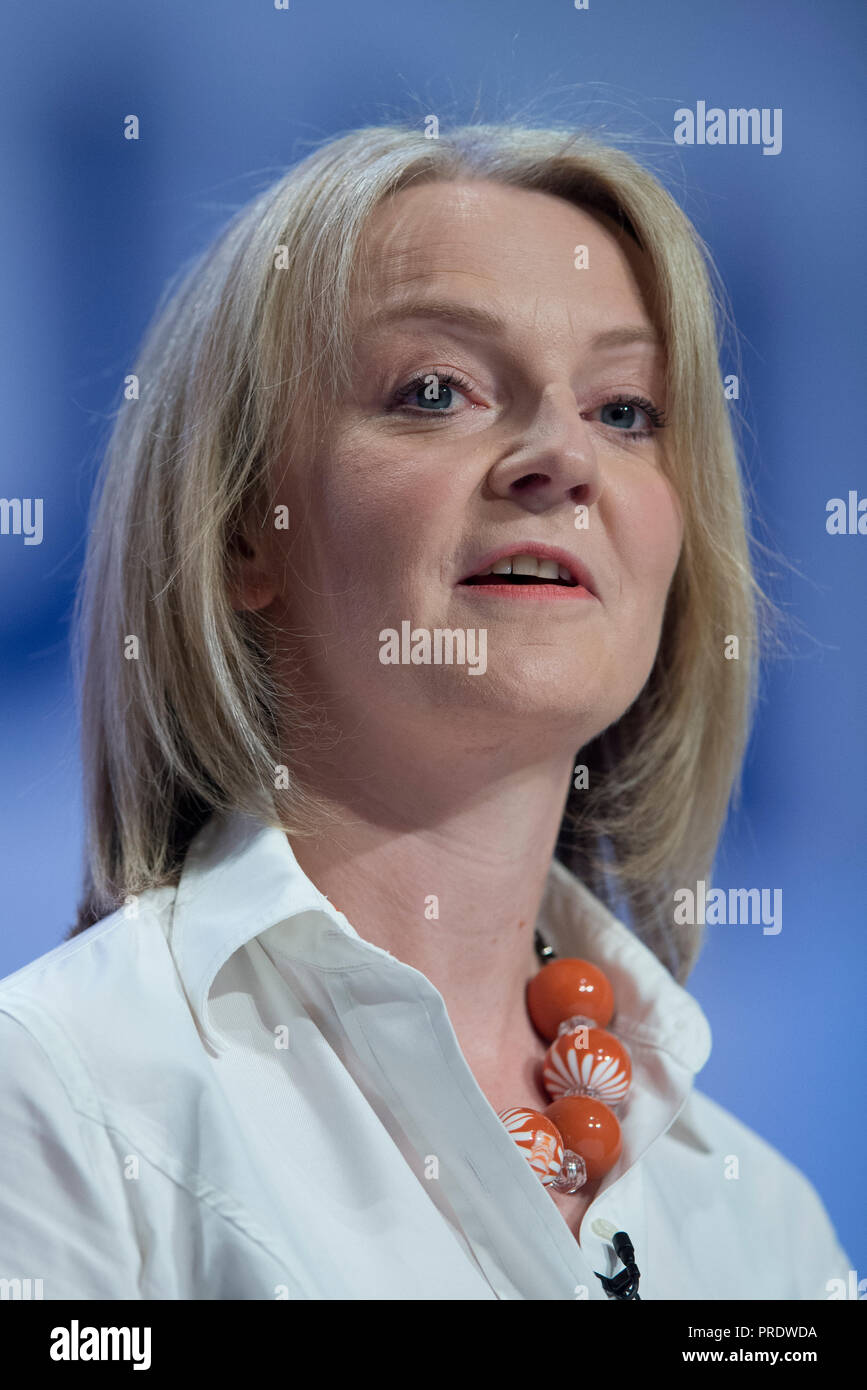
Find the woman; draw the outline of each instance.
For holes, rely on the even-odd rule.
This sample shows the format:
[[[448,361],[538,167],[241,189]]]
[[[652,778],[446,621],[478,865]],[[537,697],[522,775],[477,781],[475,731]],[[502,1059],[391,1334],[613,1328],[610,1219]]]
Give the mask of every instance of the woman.
[[[17,1159],[0,1218],[5,1277],[40,1270],[46,1298],[820,1298],[849,1265],[816,1192],[790,1163],[692,1086],[711,1049],[707,1020],[683,987],[700,945],[697,929],[675,925],[674,892],[707,877],[743,751],[754,685],[758,592],[751,572],[736,458],[720,382],[712,287],[695,231],[659,183],[624,152],[564,131],[467,126],[433,140],[401,128],[363,129],[321,147],[243,212],[173,294],[151,330],[116,426],[95,513],[80,611],[89,825],[86,896],[70,940],[2,985],[4,1143]],[[552,1102],[543,1063],[556,1028],[540,1031],[528,989],[549,953],[601,969],[613,992],[612,1032],[632,1061],[609,1170],[568,1165],[569,1133],[544,1181],[512,1138],[509,1110],[539,1116]],[[608,1021],[572,1004],[570,1029]]]

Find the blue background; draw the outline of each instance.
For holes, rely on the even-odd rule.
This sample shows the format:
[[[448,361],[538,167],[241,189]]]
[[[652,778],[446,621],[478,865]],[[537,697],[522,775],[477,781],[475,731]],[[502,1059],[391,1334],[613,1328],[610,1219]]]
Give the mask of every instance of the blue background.
[[[788,616],[787,654],[769,665],[741,803],[727,830],[714,880],[719,886],[783,888],[783,932],[765,937],[758,926],[709,927],[707,945],[688,986],[707,1012],[717,1043],[698,1085],[789,1156],[816,1184],[860,1277],[867,1273],[863,1180],[865,733],[864,537],[826,534],[826,500],[867,486],[860,415],[865,374],[863,320],[864,108],[859,96],[867,9],[853,0],[602,2],[577,12],[568,0],[442,0],[436,5],[321,0],[276,11],[271,0],[42,2],[6,11],[0,104],[4,178],[0,233],[3,297],[2,406],[6,444],[0,464],[0,496],[44,498],[45,536],[39,547],[0,535],[2,689],[0,715],[2,899],[1,975],[57,945],[75,916],[81,847],[77,733],[67,654],[68,625],[94,468],[137,343],[167,277],[208,241],[231,212],[323,137],[365,124],[436,113],[442,124],[511,114],[582,121],[641,138],[638,148],[697,224],[725,280],[740,338],[742,415],[763,540],[786,560],[767,560],[770,590]],[[783,151],[766,157],[759,146],[676,147],[673,111],[698,102],[783,109]],[[122,119],[133,112],[142,122],[139,142],[123,139]],[[738,370],[733,344],[721,364],[724,373]]]

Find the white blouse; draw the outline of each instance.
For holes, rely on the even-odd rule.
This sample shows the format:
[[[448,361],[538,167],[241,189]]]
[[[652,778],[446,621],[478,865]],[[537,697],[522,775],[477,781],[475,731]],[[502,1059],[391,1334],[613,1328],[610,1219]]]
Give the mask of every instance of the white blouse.
[[[609,1238],[624,1229],[634,1245],[642,1299],[827,1299],[837,1279],[849,1287],[850,1262],[812,1185],[786,1158],[692,1086],[712,1044],[705,1014],[652,953],[557,861],[551,868],[539,926],[558,954],[588,957],[609,974],[618,1006],[611,1028],[629,1045],[633,1061],[632,1090],[620,1109],[623,1156],[601,1184],[576,1237],[485,1097],[461,1052],[442,997],[423,974],[362,938],[302,872],[283,833],[240,814],[212,817],[189,850],[179,886],[149,892],[0,983],[0,1279],[6,1296],[85,1299],[607,1299],[599,1278],[623,1269]]]

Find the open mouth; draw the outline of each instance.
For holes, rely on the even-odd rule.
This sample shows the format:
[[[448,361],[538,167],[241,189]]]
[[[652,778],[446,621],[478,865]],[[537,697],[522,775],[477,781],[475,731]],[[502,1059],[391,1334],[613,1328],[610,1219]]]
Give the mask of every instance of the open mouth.
[[[575,587],[574,581],[568,578],[544,578],[537,576],[518,574],[498,574],[490,573],[485,575],[473,576],[462,582],[467,585],[480,586],[496,584],[523,585],[557,585],[561,587]]]
[[[491,585],[512,585],[519,586],[552,585],[564,588],[578,588],[578,581],[567,568],[553,560],[527,555],[517,555],[494,562],[487,570],[471,576],[461,582],[466,585],[480,586]]]

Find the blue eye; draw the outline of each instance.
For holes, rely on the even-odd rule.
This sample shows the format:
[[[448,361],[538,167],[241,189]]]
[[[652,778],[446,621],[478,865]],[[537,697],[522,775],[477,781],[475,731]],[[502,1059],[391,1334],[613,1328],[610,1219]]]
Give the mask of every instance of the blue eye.
[[[630,428],[636,421],[636,407],[632,405],[610,403],[602,407],[602,417],[603,423]],[[609,412],[614,418],[605,419],[605,412]]]
[[[437,378],[432,378],[423,389],[418,388],[413,393],[413,403],[425,409],[429,408],[433,411],[447,410],[452,402],[452,391],[448,383]]]
[[[449,372],[431,372],[415,376],[396,391],[390,403],[390,409],[409,408],[409,413],[434,415],[455,414],[454,410],[450,409],[454,402],[455,392],[452,387],[465,391],[472,391],[471,383],[457,374]]]
[[[625,397],[618,397],[598,408],[601,413],[601,422],[624,433],[639,437],[644,437],[650,434],[656,429],[663,428],[665,423],[663,414],[648,400],[642,397]],[[637,412],[644,416],[648,423],[641,428],[636,429]],[[606,412],[610,413],[609,418],[605,418]]]

